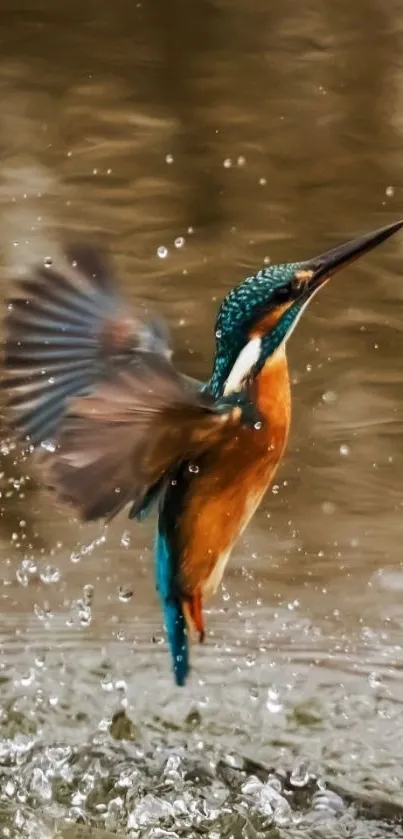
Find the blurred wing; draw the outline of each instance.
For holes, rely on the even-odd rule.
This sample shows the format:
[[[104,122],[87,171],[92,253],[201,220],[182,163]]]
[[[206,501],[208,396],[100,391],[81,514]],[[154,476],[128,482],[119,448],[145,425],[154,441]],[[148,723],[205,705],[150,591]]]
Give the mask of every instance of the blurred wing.
[[[196,455],[219,441],[230,425],[240,422],[238,412],[217,413],[211,400],[197,393],[190,393],[183,385],[180,377],[167,359],[152,353],[137,353],[127,371],[121,371],[108,380],[100,382],[88,396],[79,397],[74,401],[55,441],[54,451],[47,449],[40,454],[39,459],[46,483],[55,490],[59,498],[73,505],[85,520],[114,515],[130,501],[139,509],[153,486],[162,480],[179,460]]]
[[[129,311],[117,292],[113,273],[106,259],[87,245],[77,244],[66,249],[66,260],[61,272],[43,264],[33,267],[27,277],[16,282],[8,299],[5,318],[4,375],[2,386],[7,392],[8,419],[20,438],[28,437],[34,446],[54,436],[71,399],[90,390],[93,385],[114,370],[124,369],[130,363],[134,352],[157,353],[166,358],[170,358],[169,334],[165,322],[159,319],[144,320]]]

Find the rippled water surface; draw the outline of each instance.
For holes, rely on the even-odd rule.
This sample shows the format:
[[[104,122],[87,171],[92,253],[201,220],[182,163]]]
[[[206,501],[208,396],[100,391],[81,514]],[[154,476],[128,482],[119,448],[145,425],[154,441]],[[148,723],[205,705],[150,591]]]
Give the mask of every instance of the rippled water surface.
[[[294,410],[292,435],[278,479],[236,550],[220,593],[208,603],[206,645],[193,650],[193,675],[186,689],[174,688],[154,589],[151,551],[153,522],[135,526],[122,515],[107,528],[79,525],[39,490],[3,430],[1,480],[0,779],[0,836],[71,839],[125,837],[233,837],[287,839],[403,837],[403,709],[402,426],[403,236],[398,236],[333,280],[315,301],[290,342]],[[28,259],[54,257],[66,239],[86,237],[110,248],[128,300],[162,311],[174,331],[176,361],[188,374],[207,377],[212,357],[214,317],[218,302],[230,287],[265,262],[308,258],[345,239],[403,216],[403,28],[399,0],[346,2],[239,0],[145,0],[139,3],[44,0],[3,0],[0,11],[0,233],[2,290]]]

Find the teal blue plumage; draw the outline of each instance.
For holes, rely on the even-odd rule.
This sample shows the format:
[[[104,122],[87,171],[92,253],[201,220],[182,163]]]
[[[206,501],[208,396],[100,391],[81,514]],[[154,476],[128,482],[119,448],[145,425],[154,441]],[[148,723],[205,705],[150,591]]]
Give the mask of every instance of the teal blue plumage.
[[[184,686],[189,670],[189,648],[186,623],[177,578],[177,563],[172,550],[173,546],[169,544],[166,534],[162,534],[158,525],[155,544],[155,568],[156,584],[162,607],[166,634],[171,653],[172,663],[175,680],[178,686]]]
[[[269,300],[272,307],[286,299],[289,283],[291,283],[296,271],[304,267],[304,263],[300,262],[266,267],[248,277],[228,293],[221,305],[217,316],[215,329],[216,349],[212,375],[208,385],[210,391],[216,399],[222,395],[225,382],[239,354],[249,339],[249,330],[267,308]],[[262,363],[281,341],[287,329],[286,323],[282,322],[275,334],[271,333],[262,353]]]
[[[397,222],[318,256],[310,261],[265,267],[230,291],[221,305],[215,328],[216,350],[211,378],[205,383],[196,382],[174,370],[167,326],[158,318],[142,318],[137,311],[132,316],[118,296],[111,266],[90,247],[80,244],[66,250],[66,267],[61,273],[45,265],[34,266],[29,276],[16,282],[8,300],[4,324],[4,373],[2,385],[6,391],[8,419],[17,437],[36,449],[43,482],[55,491],[59,499],[72,505],[83,521],[112,517],[129,504],[131,517],[141,522],[155,506],[159,509],[155,545],[155,574],[176,683],[183,686],[189,673],[188,620],[202,638],[204,630],[200,604],[207,576],[187,550],[184,521],[196,522],[206,509],[196,508],[196,519],[186,518],[191,499],[206,500],[210,485],[197,497],[197,480],[190,466],[194,461],[210,482],[219,446],[231,444],[244,426],[262,427],[253,389],[268,358],[286,341],[306,304],[331,275],[399,230],[403,222]],[[197,573],[189,586],[183,567],[193,563]],[[235,367],[235,389],[224,396],[226,384]],[[264,444],[263,465],[271,443],[271,436]],[[239,522],[234,520],[232,540],[236,541]],[[215,540],[222,521],[215,522]],[[219,482],[212,482],[213,499]],[[249,486],[241,487],[247,498]]]

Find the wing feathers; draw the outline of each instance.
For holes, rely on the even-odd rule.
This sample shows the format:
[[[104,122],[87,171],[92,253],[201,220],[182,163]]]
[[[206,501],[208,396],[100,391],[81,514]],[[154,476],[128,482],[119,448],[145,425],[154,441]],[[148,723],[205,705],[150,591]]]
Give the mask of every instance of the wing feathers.
[[[171,354],[168,331],[163,322],[157,318],[147,321],[129,313],[116,292],[113,274],[104,258],[87,245],[79,244],[67,248],[65,269],[61,271],[42,265],[35,265],[26,278],[17,281],[8,300],[5,318],[4,377],[2,384],[8,395],[8,419],[21,438],[29,437],[32,444],[38,446],[51,432],[55,434],[72,397],[89,392],[107,374],[111,367],[118,369],[129,365],[137,352],[159,352],[168,359]],[[39,421],[41,416],[48,418],[44,425]]]
[[[85,520],[106,516],[113,516],[130,501],[139,508],[153,485],[161,481],[180,459],[195,456],[219,440],[232,416],[215,413],[213,404],[195,394],[191,394],[183,388],[180,378],[166,359],[147,354],[130,368],[99,384],[90,395],[75,399],[55,441],[55,452],[43,451],[39,460],[47,484],[55,490],[60,498],[73,504]]]

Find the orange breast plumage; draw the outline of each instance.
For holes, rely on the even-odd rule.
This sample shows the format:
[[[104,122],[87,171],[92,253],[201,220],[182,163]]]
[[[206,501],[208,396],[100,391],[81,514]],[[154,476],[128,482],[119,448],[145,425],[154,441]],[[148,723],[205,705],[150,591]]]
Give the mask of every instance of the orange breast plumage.
[[[246,527],[272,480],[286,444],[290,422],[290,392],[288,370],[285,354],[281,351],[268,361],[256,380],[255,400],[263,421],[259,427],[238,429],[219,449],[215,448],[203,461],[197,477],[192,484],[192,490],[180,525],[181,559],[181,585],[185,595],[205,594],[216,589],[222,577],[227,560],[237,539]]]

